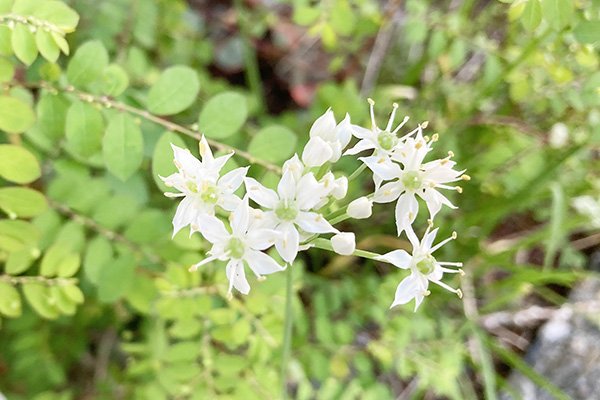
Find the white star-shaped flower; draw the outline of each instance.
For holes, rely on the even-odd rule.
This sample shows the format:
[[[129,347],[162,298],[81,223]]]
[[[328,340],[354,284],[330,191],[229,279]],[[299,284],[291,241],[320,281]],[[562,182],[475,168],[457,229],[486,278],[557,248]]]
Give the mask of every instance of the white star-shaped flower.
[[[454,269],[446,267],[453,267],[458,268],[462,267],[462,263],[452,262],[439,262],[431,255],[437,250],[449,241],[456,238],[456,233],[436,245],[432,245],[438,232],[438,228],[430,231],[431,224],[424,235],[423,239],[420,242],[411,228],[407,230],[408,237],[413,247],[412,255],[403,250],[395,250],[378,257],[379,260],[390,263],[399,268],[404,269],[409,269],[412,273],[400,282],[395,293],[395,298],[390,308],[407,303],[415,298],[415,312],[422,302],[425,296],[430,294],[428,287],[430,281],[462,297],[462,293],[460,289],[455,289],[440,281],[445,273],[463,273],[461,269]]]
[[[244,264],[248,266],[259,279],[263,279],[263,275],[281,271],[285,269],[271,257],[263,252],[274,244],[278,233],[272,229],[256,228],[252,222],[251,209],[248,204],[248,200],[245,196],[230,216],[230,222],[231,232],[228,231],[222,221],[214,216],[204,215],[199,222],[201,234],[213,245],[208,253],[209,257],[194,265],[189,270],[194,271],[204,265],[215,260],[228,261],[226,268],[226,275],[229,281],[229,295],[232,295],[232,287],[244,294],[248,294],[250,287],[245,275]]]
[[[167,177],[160,177],[167,186],[177,189],[179,193],[168,192],[164,194],[168,197],[184,197],[177,208],[173,221],[174,230],[173,235],[186,226],[191,224],[192,230],[197,230],[197,221],[205,215],[214,215],[217,206],[231,212],[239,203],[241,199],[233,193],[240,187],[247,172],[248,167],[234,169],[221,177],[220,172],[233,153],[215,158],[212,153],[208,144],[203,136],[200,142],[200,153],[202,161],[194,157],[188,149],[184,149],[172,144],[174,155],[174,163],[179,171]]]
[[[249,198],[267,210],[262,215],[264,222],[263,226],[271,227],[282,234],[275,240],[275,247],[283,259],[289,263],[293,262],[298,252],[301,235],[298,228],[307,233],[322,233],[337,232],[321,214],[312,211],[331,190],[319,183],[311,172],[302,176],[296,181],[293,170],[285,169],[276,191],[267,188],[252,178],[244,178],[246,188]]]
[[[433,219],[444,205],[454,209],[456,208],[438,189],[456,190],[461,193],[461,188],[457,186],[449,186],[447,183],[470,179],[467,175],[463,175],[464,171],[454,170],[455,162],[450,160],[451,155],[446,158],[424,163],[424,158],[431,149],[430,145],[436,138],[427,142],[419,131],[416,136],[407,138],[404,144],[396,150],[392,156],[394,160],[401,162],[404,168],[396,163],[385,165],[374,160],[366,161],[368,166],[385,181],[392,180],[377,188],[372,199],[377,203],[387,203],[397,200],[395,214],[398,236],[413,223],[418,213],[419,205],[416,196],[420,197],[426,202],[430,215],[430,219]]]

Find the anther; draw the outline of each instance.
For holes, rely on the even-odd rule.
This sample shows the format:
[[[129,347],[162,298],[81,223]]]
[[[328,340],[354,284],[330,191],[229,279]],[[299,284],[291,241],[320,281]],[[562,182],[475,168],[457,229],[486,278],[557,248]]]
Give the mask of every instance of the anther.
[[[434,134],[433,134],[431,139],[433,143],[434,142],[437,142],[439,139],[439,135],[440,134],[436,133]]]
[[[420,126],[424,129],[426,129],[428,125],[429,121],[424,121]]]
[[[469,181],[471,180],[471,177],[469,175],[463,174],[461,177],[462,180]]]
[[[456,186],[455,189],[459,194],[463,192],[463,191],[462,187]]]
[[[454,157],[455,154],[451,151],[448,151],[449,158],[450,157]]]
[[[463,293],[461,289],[457,289],[456,292],[457,296],[461,299],[463,298]]]
[[[465,276],[465,274],[464,270],[460,269],[457,270],[458,272],[461,276]]]
[[[428,290],[427,290],[423,293],[424,296],[428,296],[432,293]]]
[[[370,105],[373,106],[375,105],[375,103],[373,99],[372,98],[368,98],[367,100]]]
[[[457,232],[456,231],[452,232],[452,236],[451,234],[452,239],[457,239]]]

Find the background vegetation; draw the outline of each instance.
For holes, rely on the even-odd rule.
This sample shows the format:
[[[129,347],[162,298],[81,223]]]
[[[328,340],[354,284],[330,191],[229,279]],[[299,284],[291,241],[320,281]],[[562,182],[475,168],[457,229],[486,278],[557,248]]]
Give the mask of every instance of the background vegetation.
[[[0,0],[0,376],[0,391],[10,399],[225,399],[278,398],[281,384],[279,365],[284,313],[284,275],[279,273],[254,286],[249,296],[226,301],[226,276],[218,263],[189,274],[187,267],[202,258],[208,244],[183,232],[170,240],[174,202],[161,195],[165,188],[156,176],[173,172],[170,142],[196,150],[200,131],[222,152],[232,147],[248,152],[234,158],[239,165],[254,162],[250,175],[274,181],[271,164],[280,164],[307,140],[309,125],[330,106],[339,118],[349,111],[354,122],[367,124],[367,95],[383,106],[396,101],[412,121],[429,121],[429,131],[441,133],[438,149],[451,149],[473,178],[455,200],[461,210],[442,215],[443,238],[456,229],[460,237],[439,258],[464,261],[466,275],[452,283],[463,287],[463,301],[437,287],[415,315],[410,306],[388,310],[401,274],[392,266],[310,251],[294,267],[294,341],[287,385],[289,396],[297,399],[496,398],[511,370],[519,370],[559,398],[565,396],[521,360],[536,327],[486,329],[482,321],[500,311],[515,312],[534,304],[560,306],[575,283],[593,274],[587,257],[598,249],[600,218],[600,81],[598,45],[600,41],[600,3],[596,0],[461,0],[455,1],[295,0],[209,1],[189,0]],[[360,248],[381,252],[408,246],[395,236],[392,208],[376,207],[374,219],[348,227],[360,233]],[[372,182],[366,177],[348,196],[368,191]],[[353,159],[339,163],[348,175],[359,166]]]

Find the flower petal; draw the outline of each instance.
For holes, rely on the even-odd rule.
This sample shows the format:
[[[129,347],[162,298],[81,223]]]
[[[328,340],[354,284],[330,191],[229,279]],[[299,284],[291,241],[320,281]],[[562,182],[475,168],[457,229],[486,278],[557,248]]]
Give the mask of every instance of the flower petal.
[[[351,124],[351,131],[352,135],[359,139],[372,138],[374,138],[376,134],[373,130],[362,127],[357,125]]]
[[[321,214],[314,212],[309,212],[301,211],[296,218],[295,223],[302,229],[307,232],[312,233],[336,233],[339,231],[331,225]]]
[[[335,135],[336,121],[333,112],[330,107],[326,112],[315,121],[311,127],[309,133],[310,137],[320,137],[325,140],[330,141],[335,140]]]
[[[227,240],[230,236],[229,232],[226,230],[225,226],[222,221],[214,216],[210,216],[202,216],[195,222],[197,223],[199,232],[203,235],[205,239],[214,244]]]
[[[184,172],[186,176],[193,177],[197,176],[198,171],[202,169],[202,163],[198,159],[194,157],[188,149],[181,148],[175,145],[171,144],[174,154],[174,162],[177,167],[180,171]]]
[[[230,223],[233,234],[237,236],[243,236],[247,232],[250,221],[250,208],[248,204],[248,196],[245,196],[244,198],[232,213],[230,216]]]
[[[296,184],[295,180],[291,171],[286,171],[281,178],[277,188],[277,191],[281,200],[294,200],[296,195]]]
[[[419,283],[414,274],[412,274],[407,277],[403,279],[397,287],[394,300],[390,307],[391,308],[396,307],[394,306],[405,304],[409,302],[419,294],[421,290]]]
[[[363,151],[376,148],[375,144],[371,141],[369,140],[363,139],[359,141],[352,147],[344,152],[344,155],[355,155],[362,152]]]
[[[284,268],[276,262],[273,258],[263,252],[251,250],[245,254],[245,260],[250,268],[259,276],[273,273],[282,271]]]
[[[310,173],[303,176],[299,181],[297,185],[298,190],[296,195],[297,205],[300,210],[307,210],[311,209],[320,202],[322,198],[326,196],[330,188],[328,188],[324,185],[318,182],[312,173]]]
[[[277,205],[279,198],[276,192],[272,190],[265,187],[254,179],[247,177],[244,180],[245,185],[248,196],[255,202],[261,206],[270,209],[274,209]]]
[[[178,205],[172,222],[174,230],[173,231],[173,236],[179,232],[182,228],[195,222],[200,211],[197,205],[197,200],[191,197],[185,197]]]
[[[309,167],[318,167],[322,165],[328,161],[333,155],[333,151],[328,143],[318,136],[315,136],[310,138],[303,151],[302,156],[302,160],[305,165]]]
[[[386,262],[390,263],[395,266],[402,269],[408,269],[412,260],[412,256],[404,250],[398,249],[377,257],[377,259]]]
[[[342,150],[347,147],[351,139],[353,134],[353,130],[350,121],[350,117],[348,113],[347,113],[344,119],[336,126],[335,131],[337,140],[340,144]]]
[[[261,228],[259,229],[253,229],[249,230],[246,236],[246,242],[248,246],[252,249],[259,250],[264,250],[274,245],[275,241],[279,238],[280,234],[281,233],[272,229],[265,229]]]
[[[200,141],[199,142],[199,152],[203,162],[210,163],[214,160],[213,154],[209,145],[204,135],[203,135]]]
[[[227,211],[232,211],[236,209],[239,205],[241,201],[241,200],[237,195],[233,194],[221,194],[219,197],[217,204],[218,205]]]
[[[218,182],[218,186],[222,189],[231,192],[233,192],[237,190],[243,182],[249,168],[250,167],[240,167],[242,168],[237,168],[227,173],[220,178]]]
[[[287,222],[279,225],[277,229],[281,234],[275,243],[275,247],[280,255],[286,262],[291,263],[295,260],[298,252],[299,240],[299,234],[296,228],[292,223]]]
[[[231,260],[226,267],[226,275],[230,283],[230,292],[232,286],[236,289],[243,294],[248,294],[250,290],[250,287],[245,275],[243,264],[241,261],[237,261]]]
[[[391,202],[397,199],[404,190],[404,187],[400,181],[392,181],[394,182],[389,182],[383,185],[376,190],[373,196],[373,202],[380,203],[386,203]]]
[[[400,196],[396,205],[395,212],[395,216],[398,234],[398,236],[409,226],[414,222],[418,213],[418,203],[413,193],[409,193],[405,192]]]
[[[389,157],[385,156],[377,156],[373,155],[368,157],[361,157],[358,159],[367,165],[367,167],[371,169],[373,173],[377,175],[384,180],[389,180],[396,179],[400,176],[402,171],[399,165],[393,162]]]

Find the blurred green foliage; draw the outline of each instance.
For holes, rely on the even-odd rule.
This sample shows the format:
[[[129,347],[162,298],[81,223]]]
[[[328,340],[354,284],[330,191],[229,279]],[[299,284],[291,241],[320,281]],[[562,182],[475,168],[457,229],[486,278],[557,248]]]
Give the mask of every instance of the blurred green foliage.
[[[584,248],[572,240],[594,230],[589,217],[575,211],[571,199],[587,195],[599,201],[600,87],[600,3],[596,0],[392,1],[382,9],[376,0],[187,2],[180,0],[0,0],[0,308],[0,391],[11,399],[127,398],[132,399],[278,398],[285,281],[282,273],[254,285],[249,296],[227,301],[224,268],[218,262],[192,274],[186,268],[202,258],[208,244],[183,232],[170,239],[174,203],[163,197],[164,185],[156,178],[173,172],[170,142],[196,151],[200,131],[213,140],[218,151],[239,148],[255,161],[250,174],[268,181],[275,177],[269,163],[280,163],[306,142],[311,121],[330,106],[340,118],[348,111],[356,123],[367,122],[366,94],[383,104],[398,101],[401,111],[440,133],[439,149],[450,148],[472,177],[456,201],[459,212],[442,214],[442,228],[462,234],[443,258],[465,261],[464,303],[436,288],[416,315],[409,307],[387,310],[402,274],[389,266],[310,251],[294,267],[294,339],[288,382],[290,396],[299,399],[388,399],[408,389],[413,399],[429,393],[454,399],[494,397],[506,384],[501,364],[535,375],[513,352],[499,347],[495,334],[479,328],[480,315],[522,307],[534,298],[554,305],[563,302],[564,290],[592,272],[586,270]],[[292,105],[270,113],[266,79],[272,79],[259,45],[271,39],[284,52],[296,50],[281,32],[298,32],[315,43],[307,49],[324,61],[312,68],[322,74],[307,109]],[[391,210],[376,209],[372,222],[355,221],[349,228],[362,233],[359,248],[381,251],[408,246],[396,236]],[[361,86],[365,67],[375,56],[383,63],[376,87]],[[382,55],[370,50],[389,26],[396,27],[388,50]],[[350,187],[350,199],[366,191],[372,183],[368,179]],[[345,158],[338,164],[348,175],[358,167],[358,161]],[[226,166],[228,170],[248,161],[236,157]],[[566,127],[567,135],[556,136],[558,122]],[[289,79],[289,91],[306,84]]]

